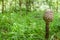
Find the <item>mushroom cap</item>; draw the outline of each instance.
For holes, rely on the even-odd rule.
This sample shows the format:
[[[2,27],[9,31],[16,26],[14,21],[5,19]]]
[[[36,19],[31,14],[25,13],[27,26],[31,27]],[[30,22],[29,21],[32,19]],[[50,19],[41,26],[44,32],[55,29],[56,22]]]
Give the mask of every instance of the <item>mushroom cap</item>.
[[[52,22],[53,18],[53,13],[51,9],[47,9],[46,8],[45,13],[43,17],[44,21],[48,22]]]

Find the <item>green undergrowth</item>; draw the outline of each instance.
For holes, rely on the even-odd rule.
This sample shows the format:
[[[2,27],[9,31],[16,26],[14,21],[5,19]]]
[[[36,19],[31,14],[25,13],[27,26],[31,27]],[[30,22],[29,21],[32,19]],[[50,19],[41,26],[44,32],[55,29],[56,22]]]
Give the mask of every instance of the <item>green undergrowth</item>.
[[[8,13],[0,14],[0,40],[44,40],[45,34],[45,23],[43,19],[43,12],[42,11],[40,12],[28,12],[28,14],[21,14],[17,12],[18,13],[12,12],[14,13]],[[59,23],[60,19],[60,15],[59,17],[60,14],[58,13],[54,13],[54,18],[53,22],[50,23],[50,28],[49,26],[50,30],[50,39],[52,35],[57,34],[59,35],[57,35],[55,35],[59,38],[60,37],[59,34],[60,26],[60,21]],[[25,13],[24,11],[23,13]]]

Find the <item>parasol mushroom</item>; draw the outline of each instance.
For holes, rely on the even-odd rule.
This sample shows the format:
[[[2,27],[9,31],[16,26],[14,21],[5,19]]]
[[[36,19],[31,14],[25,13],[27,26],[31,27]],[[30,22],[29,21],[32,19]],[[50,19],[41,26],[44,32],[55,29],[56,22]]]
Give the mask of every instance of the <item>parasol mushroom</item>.
[[[44,20],[46,24],[46,30],[45,39],[48,40],[49,38],[49,23],[52,22],[53,18],[53,13],[51,9],[47,9],[46,8],[45,13],[43,17]]]

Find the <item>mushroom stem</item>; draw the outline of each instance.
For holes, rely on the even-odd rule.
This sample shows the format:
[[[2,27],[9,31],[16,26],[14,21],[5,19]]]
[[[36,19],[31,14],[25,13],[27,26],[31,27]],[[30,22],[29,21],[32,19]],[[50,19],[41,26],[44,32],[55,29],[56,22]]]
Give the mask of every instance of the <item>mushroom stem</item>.
[[[46,22],[46,30],[45,39],[48,40],[49,38],[49,22]]]

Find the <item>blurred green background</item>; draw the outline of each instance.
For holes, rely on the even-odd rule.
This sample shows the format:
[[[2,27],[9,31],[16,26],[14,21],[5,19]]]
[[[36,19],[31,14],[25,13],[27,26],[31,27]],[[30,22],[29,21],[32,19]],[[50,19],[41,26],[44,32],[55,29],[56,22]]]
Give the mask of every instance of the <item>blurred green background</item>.
[[[49,36],[50,34],[49,40],[55,40],[53,39],[58,40],[60,40],[60,0],[0,0],[0,40],[45,40],[45,23],[43,19],[43,14],[45,13],[45,9],[49,8],[53,10],[54,14],[54,17],[53,22],[50,23],[50,27],[49,28],[50,32]]]

